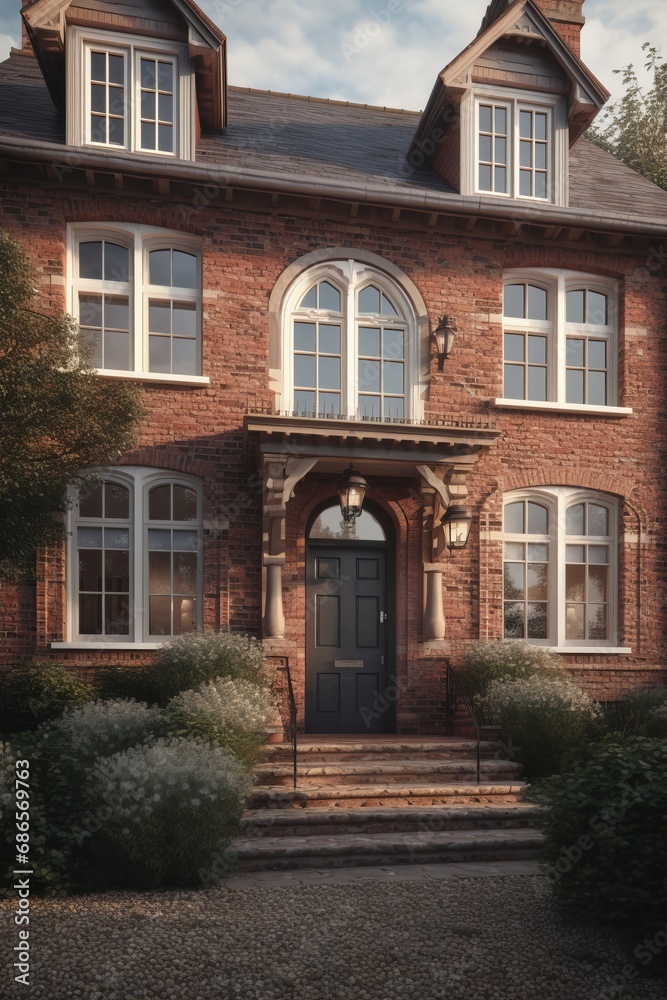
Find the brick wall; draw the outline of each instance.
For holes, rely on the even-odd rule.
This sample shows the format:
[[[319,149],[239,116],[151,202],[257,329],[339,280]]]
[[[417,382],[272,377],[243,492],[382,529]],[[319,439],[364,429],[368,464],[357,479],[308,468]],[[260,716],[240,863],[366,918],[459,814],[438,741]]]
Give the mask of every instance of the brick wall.
[[[458,317],[459,335],[442,374],[433,360],[426,418],[487,416],[501,435],[468,476],[469,500],[475,519],[468,548],[448,558],[444,579],[447,633],[444,645],[427,649],[420,638],[422,605],[421,520],[415,481],[395,478],[372,482],[369,496],[384,506],[395,527],[397,583],[397,722],[402,731],[434,731],[439,723],[443,681],[442,656],[457,655],[469,639],[500,637],[502,589],[500,531],[502,492],[527,486],[572,484],[618,495],[627,539],[621,547],[621,644],[633,647],[632,656],[568,656],[574,675],[597,696],[614,697],[627,688],[665,678],[665,590],[667,565],[662,540],[665,522],[664,476],[666,441],[663,411],[667,370],[664,335],[667,312],[667,273],[647,265],[647,256],[631,256],[590,245],[581,249],[451,235],[385,226],[213,206],[184,218],[176,203],[137,200],[117,195],[70,193],[64,186],[0,187],[6,227],[23,242],[38,273],[39,309],[61,311],[65,306],[65,224],[78,221],[136,222],[192,232],[203,238],[204,306],[204,373],[211,378],[208,388],[145,386],[146,416],[138,449],[122,461],[188,472],[205,481],[205,519],[224,511],[230,522],[227,533],[205,536],[205,625],[259,633],[261,624],[262,499],[256,472],[244,460],[242,423],[247,409],[274,403],[268,388],[268,306],[272,289],[285,268],[307,252],[327,246],[353,246],[381,255],[403,270],[423,295],[431,322],[446,313]],[[620,280],[620,402],[636,411],[628,418],[611,418],[495,409],[489,402],[502,394],[501,286],[503,267],[566,268],[614,276]],[[150,655],[142,652],[52,652],[48,644],[65,638],[65,568],[62,550],[40,554],[36,587],[6,588],[0,604],[0,662],[7,664],[21,658],[54,659],[82,667],[94,663],[145,663]],[[303,698],[305,591],[304,584],[305,526],[314,505],[334,493],[335,482],[313,473],[300,483],[288,509],[288,563],[284,572],[287,648]]]

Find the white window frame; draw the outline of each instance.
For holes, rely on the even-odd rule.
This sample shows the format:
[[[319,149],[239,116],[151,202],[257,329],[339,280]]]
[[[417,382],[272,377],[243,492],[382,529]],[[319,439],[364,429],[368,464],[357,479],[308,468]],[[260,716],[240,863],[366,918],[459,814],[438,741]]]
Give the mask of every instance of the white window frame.
[[[78,591],[77,526],[95,527],[91,519],[80,519],[77,515],[78,494],[76,488],[70,491],[71,508],[66,516],[66,586],[67,598],[66,641],[51,643],[51,649],[94,649],[98,650],[157,649],[173,636],[151,637],[148,633],[148,561],[147,532],[152,523],[148,519],[148,493],[154,486],[171,484],[182,485],[198,492],[198,518],[189,529],[198,531],[197,629],[202,629],[203,623],[203,483],[196,478],[178,473],[147,467],[118,467],[90,470],[102,480],[117,482],[130,490],[130,517],[128,522],[130,535],[130,635],[115,638],[107,637],[101,640],[94,636],[82,635],[78,632]],[[108,522],[97,518],[96,525],[104,526]]]
[[[461,103],[461,194],[525,202],[541,205],[553,204],[563,206],[568,205],[568,168],[569,138],[566,103],[564,96],[535,93],[512,88],[490,87],[482,89],[471,89]],[[507,108],[509,117],[508,132],[509,136],[508,191],[504,193],[482,190],[479,185],[479,106],[486,104],[502,105]],[[549,178],[547,199],[520,194],[520,145],[519,126],[521,109],[547,113],[547,127],[548,149],[547,165]]]
[[[67,144],[118,153],[129,152],[158,158],[194,160],[196,140],[196,99],[194,70],[187,45],[158,39],[70,25],[67,40]],[[125,56],[126,91],[125,146],[92,142],[90,130],[90,52],[95,49]],[[141,92],[139,69],[141,55],[171,61],[174,66],[174,152],[142,149],[140,144]]]
[[[159,383],[163,382],[185,385],[209,385],[210,379],[202,375],[202,322],[203,302],[202,279],[202,241],[187,234],[155,227],[132,224],[79,223],[67,225],[67,309],[75,319],[79,320],[79,294],[101,294],[130,295],[130,332],[133,348],[133,364],[129,371],[98,368],[98,374],[108,377]],[[197,375],[152,372],[148,370],[148,302],[150,296],[197,303]],[[103,240],[115,242],[128,248],[130,252],[130,283],[124,284],[79,278],[79,243]],[[195,255],[198,262],[198,287],[196,291],[164,286],[151,286],[148,282],[149,251],[157,249],[174,249]]]
[[[563,653],[631,653],[631,648],[620,646],[618,639],[619,585],[619,569],[618,558],[621,541],[619,531],[620,519],[617,499],[613,495],[572,487],[545,486],[536,488],[513,491],[503,495],[502,565],[505,561],[505,542],[527,543],[532,537],[540,544],[548,539],[550,546],[548,580],[548,639],[504,639],[504,641],[521,641],[531,645],[547,646]],[[567,538],[566,529],[566,512],[569,507],[588,502],[603,506],[609,511],[609,535],[599,540],[600,545],[609,545],[610,558],[609,569],[608,640],[567,640],[566,635],[566,592],[565,588],[566,544],[584,544],[580,539]],[[505,506],[520,501],[527,501],[542,505],[548,509],[549,525],[548,536],[537,536],[513,534],[505,531]],[[596,541],[595,536],[590,536],[584,541],[589,544]],[[502,633],[504,638],[504,595]]]
[[[503,273],[503,305],[505,286],[515,284],[532,284],[548,290],[548,318],[546,322],[526,319],[504,318],[504,309],[501,315],[503,331],[502,374],[504,384],[505,349],[504,340],[505,333],[533,333],[547,336],[547,401],[500,397],[494,400],[496,406],[523,409],[550,410],[564,412],[577,412],[609,416],[624,416],[633,413],[632,409],[618,406],[619,376],[618,281],[603,276],[582,272],[537,268],[508,270]],[[607,405],[568,403],[566,393],[566,343],[568,336],[578,336],[607,341]],[[575,326],[566,322],[566,292],[584,288],[607,296],[609,323],[605,326]]]
[[[300,309],[299,305],[304,295],[313,284],[326,280],[337,288],[342,295],[341,370],[341,419],[359,419],[358,392],[359,325],[403,328],[405,340],[405,373],[404,416],[405,422],[423,417],[423,402],[421,398],[419,339],[415,308],[405,292],[393,278],[364,262],[350,259],[328,261],[310,267],[297,277],[285,297],[282,312],[282,362],[283,380],[278,402],[279,410],[288,413],[294,412],[293,333],[295,319],[326,321],[326,314],[319,310]],[[387,317],[359,314],[356,307],[358,293],[367,285],[374,285],[387,295],[394,304],[398,314],[394,322],[387,322]]]

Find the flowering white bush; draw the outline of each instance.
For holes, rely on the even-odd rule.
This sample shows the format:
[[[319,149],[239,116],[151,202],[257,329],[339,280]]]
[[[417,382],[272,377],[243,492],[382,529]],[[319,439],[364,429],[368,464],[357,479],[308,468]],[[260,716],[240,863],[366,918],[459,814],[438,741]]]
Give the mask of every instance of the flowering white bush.
[[[565,711],[582,711],[594,716],[600,715],[598,708],[584,691],[566,677],[545,676],[536,675],[523,679],[514,680],[501,678],[490,683],[483,701],[487,712],[494,720],[499,720],[508,708],[555,709]]]
[[[67,742],[72,753],[82,760],[112,755],[159,734],[163,729],[163,718],[161,710],[130,700],[117,700],[89,702],[79,708],[67,710],[59,720],[52,724],[51,731],[61,739]]]
[[[225,869],[227,848],[237,829],[250,781],[247,771],[226,751],[193,738],[160,739],[152,743],[132,748],[98,761],[90,771],[89,786],[101,808],[110,813],[102,834],[114,846],[120,860],[134,868],[133,877],[151,885],[185,885],[211,881],[211,871],[222,873]]]
[[[264,679],[264,657],[262,643],[244,633],[212,632],[190,632],[177,637],[162,645],[156,654],[154,663],[149,672],[149,682],[162,704],[183,691],[196,688],[208,681],[221,677],[229,677],[262,683]]]
[[[217,745],[225,747],[246,763],[251,764],[255,757],[258,746],[264,741],[268,724],[274,713],[271,696],[267,689],[249,681],[224,677],[207,683],[195,690],[185,691],[170,702],[166,709],[172,731],[189,733]]]
[[[483,702],[485,715],[500,725],[503,739],[512,747],[512,755],[524,764],[527,778],[531,779],[548,776],[557,772],[566,753],[571,749],[596,736],[602,727],[601,713],[599,708],[579,687],[566,677],[551,675],[535,675],[518,680],[498,679],[489,684]]]
[[[489,724],[493,721],[487,716],[485,696],[489,685],[494,681],[502,678],[513,679],[527,678],[537,674],[545,676],[564,676],[564,666],[561,657],[546,647],[534,646],[524,642],[495,640],[475,643],[468,646],[463,655],[461,665],[456,668],[456,673],[466,694],[470,697],[480,722]]]

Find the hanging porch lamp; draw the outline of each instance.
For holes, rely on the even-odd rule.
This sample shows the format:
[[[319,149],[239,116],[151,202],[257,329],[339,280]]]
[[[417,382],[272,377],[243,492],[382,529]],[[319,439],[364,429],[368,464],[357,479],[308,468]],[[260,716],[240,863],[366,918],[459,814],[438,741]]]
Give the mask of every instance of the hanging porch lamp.
[[[472,515],[466,508],[457,506],[450,506],[447,511],[443,520],[443,527],[446,545],[449,550],[464,548],[467,544],[470,532],[472,520]]]
[[[340,503],[343,520],[346,525],[351,525],[361,515],[365,496],[368,487],[367,480],[351,465],[344,473],[344,477],[338,485],[337,490],[340,499]]]

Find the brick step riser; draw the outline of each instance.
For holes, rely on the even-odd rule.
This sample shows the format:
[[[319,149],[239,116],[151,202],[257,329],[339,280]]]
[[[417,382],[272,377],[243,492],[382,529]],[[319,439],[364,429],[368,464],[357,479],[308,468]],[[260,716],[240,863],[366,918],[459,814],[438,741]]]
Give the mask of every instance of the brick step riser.
[[[362,799],[356,797],[344,798],[340,795],[334,798],[283,800],[276,800],[259,795],[250,797],[248,804],[249,809],[274,809],[278,810],[301,809],[315,810],[320,809],[370,807],[409,808],[413,806],[427,807],[432,806],[461,806],[485,804],[490,805],[499,805],[524,803],[522,791],[511,792],[461,794],[455,793],[436,795],[411,795],[403,797],[385,796]]]
[[[407,816],[404,820],[394,819],[384,821],[336,823],[308,824],[241,824],[241,836],[260,840],[265,837],[287,836],[292,837],[351,835],[355,834],[428,833],[459,830],[497,830],[539,828],[539,820],[520,815],[514,819],[486,820],[478,819],[444,820],[440,822],[428,823],[412,820]]]
[[[457,849],[438,851],[427,850],[422,853],[414,851],[380,854],[325,855],[294,857],[239,859],[236,867],[239,872],[284,871],[300,869],[337,869],[353,867],[434,864],[472,862],[493,862],[523,860],[538,860],[540,851],[537,847],[517,847],[498,849]]]
[[[399,776],[375,773],[319,775],[298,775],[298,789],[329,787],[389,784],[394,778],[397,784],[408,785],[417,783],[434,785],[443,783],[443,777],[463,782],[476,783],[476,771],[467,769],[454,772],[432,771],[415,774],[407,772]],[[261,785],[279,788],[293,786],[293,779],[291,775],[261,774]],[[507,781],[511,774],[508,770],[497,771],[484,769],[483,778],[487,782],[500,781]]]

